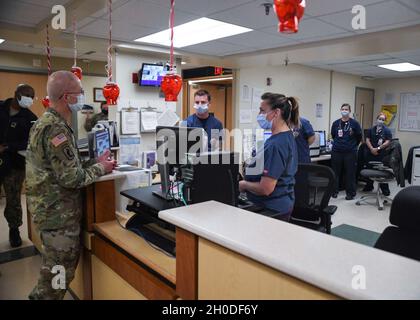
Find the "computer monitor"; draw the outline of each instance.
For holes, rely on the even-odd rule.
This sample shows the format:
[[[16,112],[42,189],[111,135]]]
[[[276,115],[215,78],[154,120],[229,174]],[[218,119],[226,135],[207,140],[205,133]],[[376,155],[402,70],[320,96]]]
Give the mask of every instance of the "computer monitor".
[[[171,200],[170,193],[170,183],[169,179],[170,175],[174,173],[176,168],[177,168],[188,163],[187,154],[198,154],[207,152],[208,148],[207,137],[203,128],[193,128],[173,126],[158,126],[156,129],[156,136],[157,158],[158,169],[161,177],[161,183],[162,187],[160,192],[154,192],[154,194],[167,200]]]
[[[320,139],[320,143],[319,141],[320,147],[321,148],[325,148],[326,146],[326,132],[324,131],[314,131],[318,133],[319,133]]]

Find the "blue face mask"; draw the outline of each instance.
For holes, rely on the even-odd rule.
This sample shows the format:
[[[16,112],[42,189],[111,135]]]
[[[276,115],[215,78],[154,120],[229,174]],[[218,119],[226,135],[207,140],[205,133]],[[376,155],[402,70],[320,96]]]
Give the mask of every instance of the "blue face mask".
[[[272,121],[268,121],[267,118],[267,114],[259,114],[257,118],[257,121],[261,128],[265,130],[267,130],[272,129],[272,125],[273,125]]]
[[[202,105],[197,105],[197,103],[194,107],[197,111],[200,114],[204,114],[208,112],[209,108],[208,104]]]
[[[81,94],[77,96],[77,102],[73,104],[68,104],[68,105],[72,112],[77,112],[81,110],[82,110],[83,107],[85,102],[85,98],[83,94]]]

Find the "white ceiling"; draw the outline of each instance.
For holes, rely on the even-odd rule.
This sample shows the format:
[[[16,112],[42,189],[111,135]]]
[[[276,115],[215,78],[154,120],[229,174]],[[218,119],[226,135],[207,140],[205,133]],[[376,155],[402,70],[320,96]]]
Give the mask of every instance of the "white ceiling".
[[[242,53],[249,53],[261,50],[316,43],[320,41],[356,37],[369,33],[395,29],[420,24],[420,0],[307,0],[307,7],[298,33],[291,35],[280,34],[277,30],[278,21],[272,9],[267,17],[261,4],[272,0],[176,0],[175,23],[177,25],[203,17],[207,17],[255,29],[251,32],[183,48],[186,52],[224,57]],[[136,39],[168,28],[169,0],[113,0],[113,36],[116,41],[132,43]],[[70,0],[0,0],[0,22],[33,28],[50,15],[52,5],[66,3]],[[79,35],[105,39],[108,35],[108,27],[107,12],[104,0],[102,6],[89,16],[78,21]],[[354,73],[359,72],[367,73],[377,76],[387,76],[387,71],[378,70],[372,65],[377,62],[339,61],[330,62],[326,65],[315,61],[307,64],[319,67]],[[352,7],[358,4],[365,5],[367,12],[367,30],[357,32],[351,28]],[[372,58],[392,62],[406,58],[392,53]],[[18,47],[18,43],[9,45],[6,41],[0,48],[10,50],[10,46]],[[415,52],[410,58],[420,60],[419,52]],[[66,33],[72,33],[70,25]]]

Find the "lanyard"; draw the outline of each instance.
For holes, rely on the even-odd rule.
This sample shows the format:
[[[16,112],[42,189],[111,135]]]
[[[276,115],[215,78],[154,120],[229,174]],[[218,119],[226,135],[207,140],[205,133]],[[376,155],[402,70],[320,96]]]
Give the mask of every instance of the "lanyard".
[[[345,123],[344,128],[344,132],[348,132],[350,129],[350,121],[346,122]],[[342,130],[342,121],[340,120],[339,126],[339,130]]]

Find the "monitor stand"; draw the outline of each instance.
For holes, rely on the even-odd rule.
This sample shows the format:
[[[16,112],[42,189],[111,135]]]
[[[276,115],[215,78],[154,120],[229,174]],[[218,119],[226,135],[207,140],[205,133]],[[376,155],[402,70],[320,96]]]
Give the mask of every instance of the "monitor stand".
[[[158,164],[158,169],[161,176],[161,190],[153,191],[154,195],[169,201],[173,200],[173,198],[170,194],[170,189],[169,168],[169,164]]]

